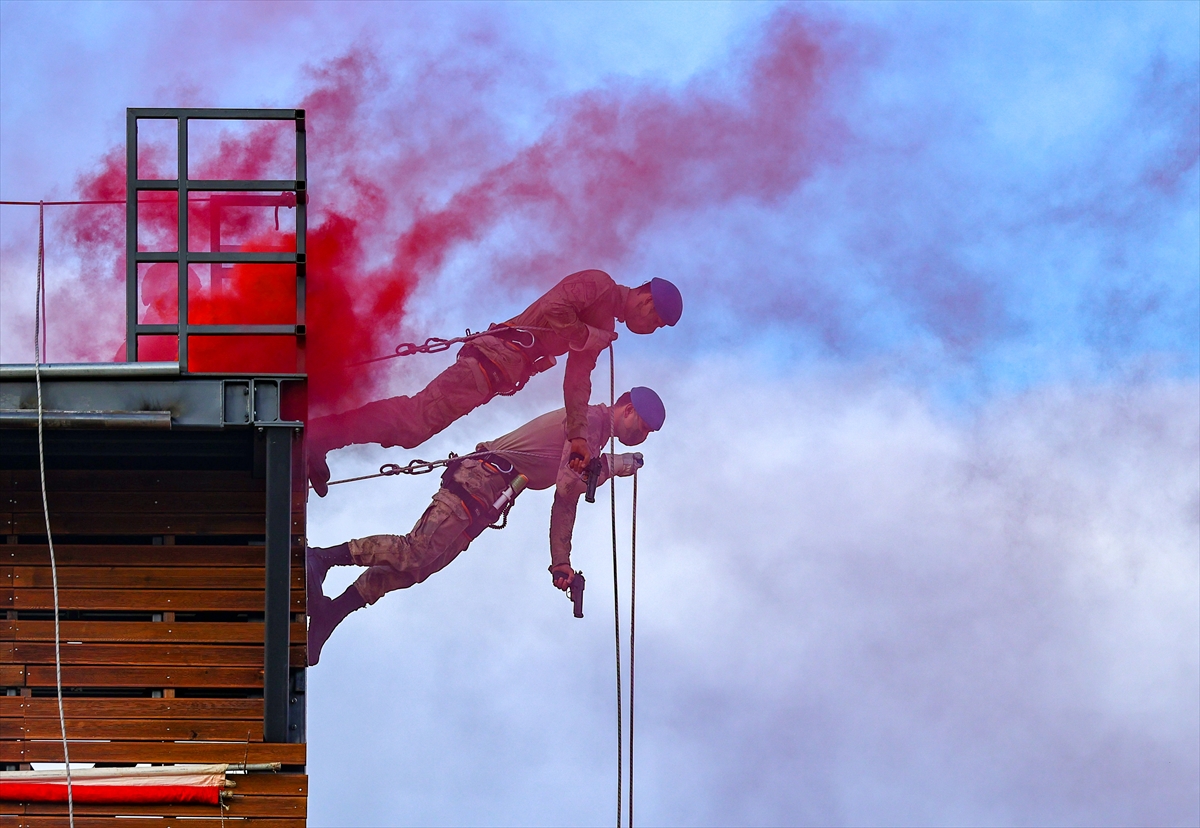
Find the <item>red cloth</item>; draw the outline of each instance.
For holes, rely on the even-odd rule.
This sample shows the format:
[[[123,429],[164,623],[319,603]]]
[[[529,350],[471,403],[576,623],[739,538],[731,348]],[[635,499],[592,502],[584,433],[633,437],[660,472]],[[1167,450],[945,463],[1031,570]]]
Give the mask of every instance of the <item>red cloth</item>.
[[[146,804],[196,803],[216,805],[225,786],[225,773],[228,766],[223,764],[118,768],[78,769],[71,772],[71,799],[79,803]],[[27,802],[67,802],[68,788],[64,769],[51,771],[30,771],[0,772],[0,800]]]
[[[75,803],[150,804],[218,804],[221,788],[216,785],[205,787],[169,784],[153,785],[103,785],[83,784],[73,779],[72,798]],[[65,803],[67,799],[67,786],[65,780],[61,783],[25,782],[0,782],[0,800],[32,802]]]

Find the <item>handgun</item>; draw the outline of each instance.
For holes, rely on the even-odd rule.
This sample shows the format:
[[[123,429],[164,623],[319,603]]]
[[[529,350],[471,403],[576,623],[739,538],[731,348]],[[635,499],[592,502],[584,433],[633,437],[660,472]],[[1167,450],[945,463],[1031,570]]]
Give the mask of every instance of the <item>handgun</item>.
[[[591,503],[595,503],[595,494],[597,486],[602,470],[600,456],[596,456],[585,466],[584,477],[587,487],[585,498],[586,502]]]
[[[582,571],[575,571],[573,580],[568,588],[569,597],[573,604],[573,615],[577,618],[583,618],[583,603],[584,591],[586,582]]]

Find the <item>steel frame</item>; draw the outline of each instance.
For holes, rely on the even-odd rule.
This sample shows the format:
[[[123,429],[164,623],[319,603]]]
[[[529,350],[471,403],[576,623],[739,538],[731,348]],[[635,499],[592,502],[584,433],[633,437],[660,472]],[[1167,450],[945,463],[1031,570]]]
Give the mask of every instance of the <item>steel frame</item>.
[[[307,174],[305,110],[285,109],[128,108],[127,112],[126,259],[127,362],[138,361],[138,336],[167,335],[178,336],[178,358],[182,373],[188,374],[188,345],[190,336],[251,335],[281,335],[297,337],[298,371],[303,372],[303,351],[305,332],[306,234],[307,222]],[[297,308],[295,325],[195,325],[188,322],[188,268],[190,263],[283,263],[296,265]],[[188,174],[189,144],[188,125],[190,120],[294,120],[296,129],[296,177],[289,180],[192,180]],[[188,225],[189,194],[193,192],[256,193],[281,192],[281,196],[247,195],[237,202],[265,206],[296,206],[296,252],[190,251]],[[178,266],[178,316],[176,324],[138,324],[138,264],[174,261]],[[178,220],[176,252],[138,251],[138,197],[142,191],[176,191]],[[142,179],[138,177],[138,122],[142,120],[175,120],[177,125],[177,171],[175,179]],[[210,237],[219,237],[219,231],[210,227]]]

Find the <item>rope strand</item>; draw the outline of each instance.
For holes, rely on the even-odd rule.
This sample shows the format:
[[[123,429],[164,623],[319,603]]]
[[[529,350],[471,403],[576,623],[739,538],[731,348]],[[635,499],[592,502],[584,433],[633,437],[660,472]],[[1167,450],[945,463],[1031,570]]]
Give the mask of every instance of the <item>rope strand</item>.
[[[67,784],[67,796],[69,825],[74,828],[73,813],[73,789],[68,744],[65,731],[65,719],[62,689],[58,584],[56,562],[49,514],[44,457],[44,411],[40,373],[40,366],[43,356],[41,331],[44,300],[44,209],[39,205],[39,228],[34,343],[34,361],[38,411],[38,452],[41,492],[51,567],[53,594],[56,691]]]
[[[628,828],[633,828],[634,770],[634,715],[635,683],[635,626],[636,604],[636,556],[637,522],[638,474],[635,466],[633,478],[631,532],[631,585],[630,618],[629,669],[628,764]]]
[[[617,726],[617,794],[616,827],[620,828],[622,819],[622,784],[623,772],[622,765],[623,743],[622,725],[623,719],[622,694],[618,574],[618,561],[615,482],[615,475],[610,475],[610,498],[612,537],[614,600],[614,620],[616,672]],[[611,343],[609,347],[610,367],[610,431],[609,450],[610,458],[615,452],[615,415],[613,411],[615,404],[615,358]]]

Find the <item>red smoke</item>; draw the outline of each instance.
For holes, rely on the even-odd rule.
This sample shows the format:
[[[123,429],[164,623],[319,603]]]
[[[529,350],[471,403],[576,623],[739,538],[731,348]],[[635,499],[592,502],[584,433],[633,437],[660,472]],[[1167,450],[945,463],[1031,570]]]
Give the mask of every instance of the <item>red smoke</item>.
[[[310,183],[306,364],[314,413],[358,403],[376,393],[380,375],[348,364],[387,353],[397,341],[446,332],[401,332],[406,300],[420,280],[435,277],[457,245],[481,242],[503,222],[522,234],[515,247],[493,255],[493,280],[546,287],[573,270],[601,266],[628,284],[620,268],[647,227],[670,212],[708,208],[746,199],[770,202],[790,194],[818,160],[828,159],[838,136],[821,101],[836,59],[823,32],[795,13],[782,12],[768,24],[768,33],[732,90],[696,83],[681,92],[628,86],[588,92],[557,105],[557,116],[535,143],[509,149],[499,128],[485,119],[487,85],[436,66],[403,84],[387,76],[384,61],[355,52],[313,73],[315,88],[297,105],[307,110]],[[286,267],[240,266],[226,272],[223,290],[215,290],[203,266],[197,266],[205,284],[191,302],[191,321],[292,322],[295,304]],[[78,208],[69,219],[70,240],[83,258],[85,292],[122,295],[124,227],[119,207]],[[291,157],[292,146],[272,124],[225,137],[191,166],[197,178],[257,178]],[[191,338],[192,369],[243,370],[248,358],[259,371],[281,359],[284,340],[233,343]],[[271,208],[231,211],[222,232],[246,249],[284,249],[295,243],[282,222],[276,233]],[[124,196],[123,150],[114,150],[80,186],[84,199]],[[176,206],[172,202],[143,209],[142,248],[172,249]],[[208,205],[199,202],[190,209],[192,249],[208,249]],[[165,177],[173,161],[164,147],[142,147],[143,176],[154,170]],[[474,328],[506,317],[520,308],[478,308]],[[686,290],[688,274],[676,275]]]

